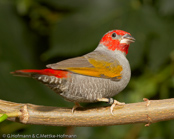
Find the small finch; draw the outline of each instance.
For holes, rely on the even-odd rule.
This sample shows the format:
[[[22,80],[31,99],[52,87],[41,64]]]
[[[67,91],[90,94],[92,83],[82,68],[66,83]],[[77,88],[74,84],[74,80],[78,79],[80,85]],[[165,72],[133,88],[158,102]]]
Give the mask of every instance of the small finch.
[[[111,98],[120,92],[126,87],[130,80],[131,75],[131,71],[130,67],[129,62],[126,57],[130,43],[134,42],[135,39],[132,37],[130,33],[120,30],[112,30],[105,34],[94,51],[82,56],[69,59],[56,63],[47,65],[47,69],[43,69],[39,70],[33,69],[18,70],[11,73],[18,76],[31,77],[41,82],[46,85],[61,96],[67,100],[75,103],[75,105],[72,109],[72,113],[78,107],[80,106],[80,102],[90,103],[93,102],[97,102],[101,101],[104,102],[108,102],[111,106],[110,110],[113,115],[113,110],[116,105],[123,105],[125,104]]]

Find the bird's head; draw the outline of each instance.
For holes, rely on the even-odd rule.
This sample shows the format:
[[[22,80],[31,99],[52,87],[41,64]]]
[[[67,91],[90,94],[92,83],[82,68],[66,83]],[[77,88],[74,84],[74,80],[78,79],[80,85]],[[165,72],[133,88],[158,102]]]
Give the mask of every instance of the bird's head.
[[[108,32],[103,36],[103,37],[100,42],[100,44],[101,44],[108,48],[108,49],[113,51],[118,50],[126,54],[128,53],[128,50],[130,43],[134,42],[135,40],[131,35],[130,33],[120,30],[113,30]]]

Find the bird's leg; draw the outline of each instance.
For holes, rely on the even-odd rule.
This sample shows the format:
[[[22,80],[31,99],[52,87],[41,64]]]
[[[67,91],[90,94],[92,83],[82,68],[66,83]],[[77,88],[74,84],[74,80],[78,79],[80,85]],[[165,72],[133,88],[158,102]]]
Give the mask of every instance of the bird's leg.
[[[117,105],[124,105],[126,103],[122,103],[118,101],[113,99],[114,98],[101,98],[96,100],[99,100],[97,101],[108,102],[110,104],[111,104],[110,110],[112,115],[114,115],[113,112],[114,107]]]
[[[72,113],[74,113],[74,110],[79,107],[83,107],[77,102],[75,102],[75,104],[72,109]]]

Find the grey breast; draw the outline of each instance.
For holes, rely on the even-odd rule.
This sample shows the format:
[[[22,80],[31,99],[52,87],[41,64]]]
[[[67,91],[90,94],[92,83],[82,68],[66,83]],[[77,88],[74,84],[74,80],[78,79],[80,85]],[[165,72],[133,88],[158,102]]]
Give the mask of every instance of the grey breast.
[[[112,79],[107,79],[95,77],[85,76],[86,75],[73,74],[71,78],[66,82],[65,87],[62,87],[62,93],[59,94],[69,101],[78,102],[96,102],[97,100],[97,98],[109,98],[114,96],[123,90],[127,85],[130,79],[131,73],[129,63],[124,54],[117,54],[115,58],[120,61],[122,68],[123,66],[122,76],[121,80],[117,81],[111,80]]]

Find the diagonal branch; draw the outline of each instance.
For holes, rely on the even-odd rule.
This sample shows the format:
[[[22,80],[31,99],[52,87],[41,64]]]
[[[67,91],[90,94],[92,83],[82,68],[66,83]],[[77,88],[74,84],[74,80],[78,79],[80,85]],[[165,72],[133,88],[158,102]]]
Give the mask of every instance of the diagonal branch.
[[[146,126],[147,126],[151,123],[162,121],[170,120],[174,119],[174,99],[166,99],[162,100],[148,100],[144,102],[134,103],[130,104],[126,104],[123,106],[118,106],[114,109],[113,114],[114,112],[114,117],[110,112],[110,107],[87,108],[81,108],[77,110],[76,109],[73,115],[70,108],[62,108],[56,107],[42,106],[30,104],[25,104],[17,103],[1,100],[0,101],[0,113],[5,113],[9,116],[8,120],[22,123],[27,124],[50,125],[53,126],[99,126],[120,125],[124,124],[143,123],[147,123]]]

